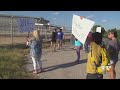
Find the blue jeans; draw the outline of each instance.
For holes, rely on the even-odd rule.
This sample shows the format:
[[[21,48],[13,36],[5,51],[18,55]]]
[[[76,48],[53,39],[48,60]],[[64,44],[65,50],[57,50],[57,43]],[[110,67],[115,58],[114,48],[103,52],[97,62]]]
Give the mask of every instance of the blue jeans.
[[[85,42],[84,46],[85,50],[86,53],[90,53],[89,52],[88,42]]]
[[[80,49],[81,47],[80,46],[76,46],[76,48],[77,60],[80,60]]]
[[[70,38],[70,42],[73,46],[74,45],[74,41],[75,42],[73,38]]]

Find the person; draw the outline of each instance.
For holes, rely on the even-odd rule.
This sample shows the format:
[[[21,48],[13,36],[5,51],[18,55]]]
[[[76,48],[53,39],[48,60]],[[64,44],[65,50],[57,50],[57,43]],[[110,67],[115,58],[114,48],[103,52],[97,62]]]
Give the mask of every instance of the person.
[[[92,32],[92,36],[90,44],[90,52],[88,54],[87,66],[86,70],[87,74],[86,79],[103,79],[103,75],[105,72],[105,67],[108,65],[109,61],[110,57],[109,59],[109,54],[105,46],[105,45],[102,44],[102,34],[97,32],[93,33]]]
[[[110,40],[108,45],[108,49],[110,54],[110,62],[111,68],[109,72],[110,74],[110,79],[115,79],[116,77],[116,73],[115,68],[116,64],[118,61],[118,56],[120,49],[120,44],[117,38],[117,31],[114,30],[110,30],[108,36],[108,37]]]
[[[71,36],[70,41],[73,46],[74,46],[73,49],[76,50],[75,47],[74,43],[75,45],[75,37],[72,33]]]
[[[83,48],[86,53],[89,53],[89,47],[91,36],[92,33],[90,31],[85,42],[84,47],[85,48]]]
[[[64,32],[63,34],[62,30],[61,28],[57,34],[57,37],[58,49],[62,49],[62,43],[64,35]]]
[[[79,62],[80,60],[80,51],[82,48],[82,44],[76,37],[75,40],[75,48],[77,56],[77,58],[76,62]]]
[[[29,48],[28,43],[29,45],[29,38],[30,40],[29,35],[29,31],[28,34],[26,38],[26,48]]]
[[[34,67],[33,73],[36,74],[37,74],[43,71],[42,67],[42,63],[40,59],[41,59],[42,49],[42,39],[41,39],[39,34],[39,30],[34,30],[33,35],[33,37],[29,40],[30,52],[31,57],[33,62],[33,69]]]
[[[57,36],[57,32],[56,27],[52,33],[52,37],[51,42],[52,43],[51,47],[53,52],[56,52],[56,44]]]

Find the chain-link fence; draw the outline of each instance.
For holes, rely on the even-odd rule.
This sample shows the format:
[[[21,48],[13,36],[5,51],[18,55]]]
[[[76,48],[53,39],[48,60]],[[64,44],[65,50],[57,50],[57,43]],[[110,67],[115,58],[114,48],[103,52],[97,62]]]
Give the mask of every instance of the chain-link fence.
[[[29,18],[27,17],[14,16],[6,15],[0,15],[0,45],[6,45],[10,44],[8,45],[19,44],[25,44],[26,43],[26,39],[29,33],[29,36],[32,36],[32,32],[28,33],[28,32],[21,33],[18,28],[17,19],[20,18]],[[50,36],[50,33],[48,32],[49,26],[36,26],[36,29],[39,29],[41,34],[43,37],[43,39],[48,40]],[[37,19],[35,19],[35,22],[37,22]]]
[[[29,34],[30,38],[32,36],[32,32],[29,33],[28,32],[21,33],[19,30],[17,22],[18,17],[19,18],[33,18],[33,17],[16,16],[9,15],[0,15],[0,46],[9,45],[17,45],[24,44],[25,46],[27,38],[28,34]],[[51,40],[51,36],[52,32],[55,27],[56,26],[51,27],[50,25],[45,24],[45,20],[44,20],[41,22],[45,25],[36,25],[36,29],[40,30],[40,34],[42,37],[43,41],[49,41]],[[68,30],[63,29],[63,32],[65,32],[66,38],[66,39],[70,37],[70,32],[66,31]],[[35,20],[36,23],[42,23],[37,21],[39,21],[39,20],[38,18],[34,18]],[[47,23],[49,22],[47,21],[46,21]]]

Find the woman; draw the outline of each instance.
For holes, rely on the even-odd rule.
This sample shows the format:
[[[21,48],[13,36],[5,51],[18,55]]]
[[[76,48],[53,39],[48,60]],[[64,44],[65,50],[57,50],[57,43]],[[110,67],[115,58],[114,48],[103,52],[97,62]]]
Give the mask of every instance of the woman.
[[[79,64],[80,58],[80,51],[82,47],[82,43],[77,39],[75,39],[75,48],[77,56],[77,60],[76,60]]]
[[[33,62],[33,66],[34,70],[33,73],[37,74],[43,71],[42,68],[42,63],[40,59],[41,59],[42,49],[42,41],[40,37],[39,32],[38,30],[34,30],[33,35],[33,36],[30,40],[29,44],[30,48],[30,54]]]
[[[111,30],[110,32],[109,30],[108,38],[110,39],[109,43],[108,48],[110,55],[110,62],[111,66],[110,73],[110,79],[115,79],[116,77],[115,67],[118,60],[118,56],[120,48],[120,44],[117,38],[117,31],[113,30]]]

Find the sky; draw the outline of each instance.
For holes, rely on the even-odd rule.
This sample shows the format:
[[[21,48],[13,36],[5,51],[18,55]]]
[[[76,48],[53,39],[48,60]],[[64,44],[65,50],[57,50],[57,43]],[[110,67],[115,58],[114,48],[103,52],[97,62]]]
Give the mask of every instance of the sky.
[[[50,23],[58,25],[64,25],[68,27],[72,27],[72,20],[73,14],[77,14],[76,15],[87,17],[86,18],[91,20],[95,22],[95,25],[100,25],[104,27],[105,29],[106,30],[114,28],[120,29],[120,11],[0,11],[0,14],[15,15],[25,16],[38,17],[42,17],[50,21]]]

